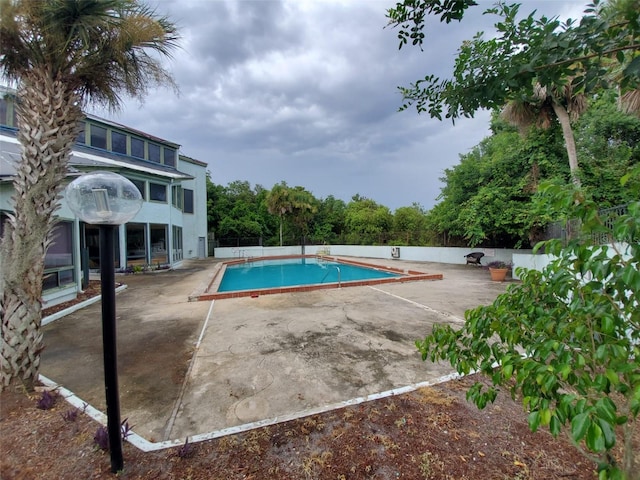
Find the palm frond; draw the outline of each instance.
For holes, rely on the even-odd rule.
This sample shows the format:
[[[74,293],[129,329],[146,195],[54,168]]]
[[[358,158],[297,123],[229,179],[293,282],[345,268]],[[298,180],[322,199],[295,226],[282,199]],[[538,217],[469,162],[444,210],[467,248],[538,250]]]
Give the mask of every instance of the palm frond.
[[[620,105],[623,112],[640,116],[640,89],[636,89],[627,92],[621,96],[620,101]]]
[[[503,108],[500,115],[504,120],[518,128],[521,134],[525,134],[528,129],[535,123],[538,115],[537,108],[531,103],[524,101],[515,101],[515,100],[508,103]]]
[[[46,67],[54,78],[63,78],[70,89],[79,93],[81,100],[105,104],[112,108],[118,108],[121,92],[140,98],[150,86],[165,85],[177,87],[161,62],[162,57],[170,57],[179,40],[176,26],[165,17],[156,15],[154,10],[136,0],[0,0],[0,60],[0,73],[10,79],[20,80],[32,68]]]
[[[576,120],[587,110],[588,106],[587,99],[585,95],[580,93],[581,94],[570,94],[567,98],[567,110],[569,114],[572,121]]]

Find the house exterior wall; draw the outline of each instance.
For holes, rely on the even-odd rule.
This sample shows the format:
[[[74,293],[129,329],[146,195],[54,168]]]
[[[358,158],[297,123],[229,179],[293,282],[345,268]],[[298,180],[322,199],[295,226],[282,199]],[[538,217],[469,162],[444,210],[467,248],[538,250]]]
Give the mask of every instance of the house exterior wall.
[[[207,226],[206,203],[206,163],[179,155],[179,145],[115,123],[89,116],[85,121],[85,135],[80,136],[80,142],[74,148],[70,162],[74,175],[99,170],[107,170],[120,174],[142,186],[144,202],[140,210],[132,220],[118,229],[118,253],[117,263],[120,269],[129,268],[132,264],[179,267],[183,258],[197,258],[201,240],[204,239],[204,254],[206,255],[206,232]],[[56,213],[60,220],[68,222],[65,228],[72,233],[73,279],[70,279],[69,268],[66,264],[65,284],[54,288],[45,288],[43,296],[47,306],[70,300],[81,290],[83,274],[80,258],[89,250],[88,245],[83,252],[82,246],[87,244],[87,229],[93,229],[95,234],[96,227],[82,224],[67,205],[63,190],[59,209]],[[6,118],[0,120],[0,212],[13,212],[13,190],[12,178],[15,173],[15,163],[19,157],[19,145],[16,139],[16,130]],[[92,125],[96,125],[110,132],[127,133],[141,141],[160,146],[161,150],[160,160],[153,161],[149,158],[134,157],[112,151],[111,133],[107,135],[106,149],[90,146]],[[136,227],[145,245],[137,245],[142,254],[133,259],[128,235]],[[182,194],[185,189],[193,191],[193,213],[184,213]],[[165,186],[165,198],[161,201],[153,200],[150,194],[152,184]],[[96,268],[95,261],[98,257],[94,236],[93,254],[94,264],[89,260],[89,268]],[[166,164],[167,153],[175,150],[175,159]],[[69,246],[65,250],[65,258],[68,263],[69,251]],[[130,143],[127,139],[127,153],[131,153]],[[1,100],[8,101],[6,96]]]
[[[183,188],[193,190],[194,200],[194,214],[182,213],[183,228],[184,258],[201,258],[206,257],[208,251],[207,238],[207,225],[206,170],[203,174],[203,170],[205,164],[180,156],[179,165],[180,170],[194,177],[193,180],[186,180],[182,182]],[[204,223],[200,220],[204,218]]]

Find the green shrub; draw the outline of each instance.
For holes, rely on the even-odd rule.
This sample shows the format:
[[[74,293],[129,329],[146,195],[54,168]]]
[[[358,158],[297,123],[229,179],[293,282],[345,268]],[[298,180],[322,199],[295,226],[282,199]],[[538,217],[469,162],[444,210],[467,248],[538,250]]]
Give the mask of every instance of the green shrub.
[[[477,382],[466,394],[480,409],[494,400],[502,386],[522,400],[531,430],[546,426],[554,436],[566,432],[577,447],[598,464],[600,479],[640,479],[640,460],[632,445],[632,434],[640,409],[640,201],[629,203],[626,213],[605,221],[583,191],[565,186],[547,184],[542,189],[544,196],[553,208],[567,212],[567,218],[579,219],[582,234],[565,245],[558,239],[539,244],[554,260],[542,271],[516,269],[522,283],[513,285],[492,304],[467,311],[465,325],[457,331],[447,325],[436,325],[430,335],[416,344],[424,360],[447,360],[460,373],[482,372],[491,379],[492,385],[487,388]],[[623,178],[621,186],[638,191],[640,169],[636,168],[634,173]],[[611,239],[607,245],[594,245],[589,239],[604,237]],[[616,458],[612,451],[617,442],[622,442],[620,458]]]

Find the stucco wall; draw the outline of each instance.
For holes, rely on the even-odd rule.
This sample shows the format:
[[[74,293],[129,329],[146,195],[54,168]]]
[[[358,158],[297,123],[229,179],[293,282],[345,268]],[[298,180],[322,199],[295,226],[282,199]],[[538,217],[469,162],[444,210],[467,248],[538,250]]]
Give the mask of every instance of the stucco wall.
[[[199,253],[199,246],[200,242],[204,241],[204,256],[206,256],[208,251],[207,242],[207,210],[206,187],[206,167],[199,164],[190,162],[181,157],[178,167],[179,170],[195,177],[193,180],[184,180],[180,183],[183,187],[194,191],[194,214],[182,213],[183,241],[183,258],[197,258],[202,256],[202,251]]]
[[[513,263],[515,254],[531,253],[531,250],[497,249],[484,249],[480,248],[474,249],[454,247],[409,247],[399,246],[401,260],[419,261],[454,264],[466,264],[465,255],[474,251],[480,251],[486,254],[481,263],[486,264],[494,260],[501,260]],[[328,248],[331,255],[391,259],[392,246],[333,245],[329,246],[309,245],[305,247],[304,254],[314,254]],[[245,247],[237,248],[225,247],[215,248],[214,255],[218,258],[228,258],[291,255],[301,254],[301,246],[291,246],[289,247]]]

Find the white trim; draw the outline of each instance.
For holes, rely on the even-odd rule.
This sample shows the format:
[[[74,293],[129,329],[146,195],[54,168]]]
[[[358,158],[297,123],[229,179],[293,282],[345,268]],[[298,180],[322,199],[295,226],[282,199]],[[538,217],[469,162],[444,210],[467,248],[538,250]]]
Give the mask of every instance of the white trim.
[[[131,163],[123,161],[119,161],[104,157],[83,152],[80,152],[73,150],[72,155],[94,161],[98,161],[115,166],[123,167],[128,169],[152,174],[174,179],[184,179],[185,175],[184,174],[165,172],[141,166],[131,164]],[[139,160],[147,161],[144,158]]]
[[[89,160],[103,163],[114,166],[121,167],[136,171],[142,172],[173,179],[185,179],[185,174],[166,172],[143,166],[135,165],[125,161],[120,161],[101,156],[79,151],[72,149],[71,155]],[[2,135],[2,141],[6,141],[8,143],[20,144],[16,137]],[[137,160],[148,161],[144,159],[139,159]]]
[[[42,319],[41,325],[45,326],[53,322],[80,309],[90,305],[96,303],[101,300],[101,295],[98,295],[89,299],[53,314]],[[122,285],[116,288],[116,294],[126,289],[128,285]]]
[[[367,402],[411,392],[422,388],[436,385],[464,377],[465,376],[454,372],[437,378],[431,381],[422,382],[386,391],[352,399],[286,415],[230,427],[207,433],[187,437],[190,443],[206,441],[263,427],[293,420]],[[43,375],[39,375],[39,380],[50,390],[54,390],[69,403],[79,409],[101,424],[106,426],[107,420],[106,415],[82,400],[69,390],[58,385]],[[177,439],[160,442],[151,442],[131,431],[125,440],[144,452],[156,451],[183,445],[185,440]]]

